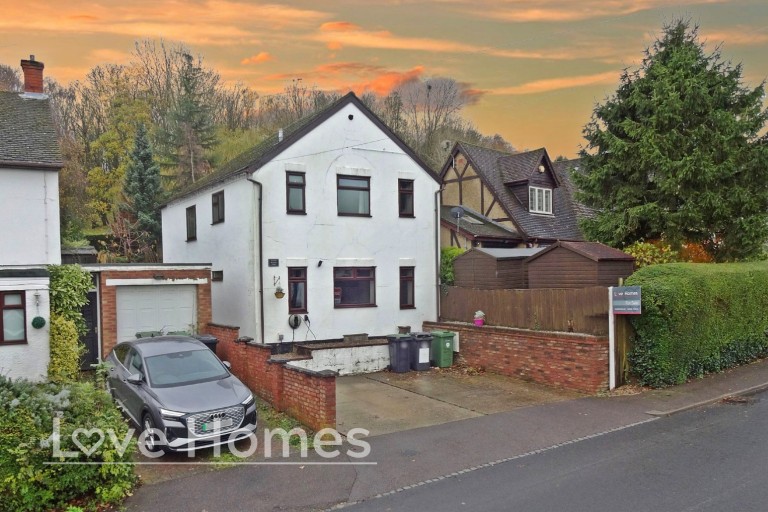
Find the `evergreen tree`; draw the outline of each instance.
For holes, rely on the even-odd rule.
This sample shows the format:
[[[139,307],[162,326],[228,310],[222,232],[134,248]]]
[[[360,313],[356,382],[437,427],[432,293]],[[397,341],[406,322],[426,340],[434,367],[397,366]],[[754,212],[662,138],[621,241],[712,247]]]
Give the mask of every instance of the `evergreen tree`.
[[[767,116],[763,107],[764,83],[751,90],[742,84],[742,67],[722,60],[719,48],[708,55],[698,37],[698,29],[681,19],[665,27],[662,36],[646,51],[640,70],[623,72],[619,88],[613,96],[595,107],[591,121],[583,128],[587,144],[581,153],[583,173],[573,173],[582,201],[597,210],[595,217],[582,222],[587,237],[617,246],[624,246],[636,241],[663,238],[677,248],[686,241],[702,243],[718,261],[753,258],[760,255],[768,235],[768,146],[756,142]]]
[[[175,168],[173,188],[182,188],[208,173],[210,169],[210,165],[204,153],[216,144],[216,134],[213,119],[213,112],[208,100],[213,98],[214,91],[203,69],[194,63],[192,55],[185,53],[181,55],[184,61],[179,75],[180,91],[169,115],[168,127],[161,134],[161,140],[165,148],[164,163]]]
[[[121,210],[121,215],[116,221],[113,231],[116,237],[121,238],[122,251],[130,260],[136,252],[144,259],[152,259],[156,252],[161,236],[160,206],[162,201],[162,192],[159,167],[155,162],[145,126],[141,124],[137,128],[134,144],[125,173],[124,192],[125,202]]]

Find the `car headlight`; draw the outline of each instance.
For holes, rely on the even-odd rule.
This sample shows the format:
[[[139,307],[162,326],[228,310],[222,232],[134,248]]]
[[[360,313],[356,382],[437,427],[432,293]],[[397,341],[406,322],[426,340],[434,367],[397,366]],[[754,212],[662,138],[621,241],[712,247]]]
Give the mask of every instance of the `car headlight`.
[[[249,405],[254,402],[254,397],[252,393],[246,398],[246,399],[241,402],[241,404],[246,406]]]
[[[182,412],[173,411],[161,408],[160,413],[163,418],[164,419],[177,421],[186,414]]]

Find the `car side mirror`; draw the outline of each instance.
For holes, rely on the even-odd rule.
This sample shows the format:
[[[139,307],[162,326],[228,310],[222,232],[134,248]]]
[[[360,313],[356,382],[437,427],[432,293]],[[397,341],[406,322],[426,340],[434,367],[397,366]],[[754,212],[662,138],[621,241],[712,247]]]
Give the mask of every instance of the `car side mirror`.
[[[229,370],[231,370],[231,363],[227,361],[222,361],[222,364]]]
[[[135,374],[129,375],[126,379],[127,382],[131,384],[137,385],[143,382],[144,378],[142,374],[141,373],[137,373]]]

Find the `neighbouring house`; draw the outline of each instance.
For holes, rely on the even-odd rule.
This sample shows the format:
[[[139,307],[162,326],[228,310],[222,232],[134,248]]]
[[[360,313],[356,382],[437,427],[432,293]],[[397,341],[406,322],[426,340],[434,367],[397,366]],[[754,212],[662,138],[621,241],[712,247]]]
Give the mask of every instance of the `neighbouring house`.
[[[439,179],[418,156],[351,92],[324,109],[285,128],[173,197],[162,209],[164,263],[211,262],[213,316],[217,323],[240,327],[240,333],[263,343],[341,339],[345,334],[360,333],[379,336],[396,332],[399,325],[421,326],[423,321],[436,318],[439,233]]]
[[[634,270],[634,257],[616,249],[597,242],[580,242],[560,241],[525,260],[529,288],[580,288],[596,286],[617,286],[620,280],[631,275]]]
[[[573,164],[554,165],[544,148],[512,154],[457,141],[440,173],[444,188],[441,194],[443,209],[441,224],[443,246],[505,248],[547,246],[558,240],[584,240],[577,221],[583,210],[573,198],[573,189],[568,172]],[[493,222],[493,233],[484,233],[483,228],[470,220],[461,223],[461,212],[452,214],[457,207],[470,212],[470,219]]]
[[[0,225],[0,342],[0,374],[15,378],[22,378],[39,381],[46,378],[50,352],[49,343],[50,310],[49,301],[49,275],[46,266],[61,263],[59,213],[59,172],[64,163],[58,143],[49,100],[43,92],[43,63],[31,58],[21,61],[24,77],[24,92],[0,92]],[[45,321],[42,327],[39,318]]]
[[[542,250],[544,248],[515,248],[503,249],[475,247],[455,258],[454,265],[455,286],[465,288],[488,289],[521,289],[528,288],[527,270],[524,261]]]

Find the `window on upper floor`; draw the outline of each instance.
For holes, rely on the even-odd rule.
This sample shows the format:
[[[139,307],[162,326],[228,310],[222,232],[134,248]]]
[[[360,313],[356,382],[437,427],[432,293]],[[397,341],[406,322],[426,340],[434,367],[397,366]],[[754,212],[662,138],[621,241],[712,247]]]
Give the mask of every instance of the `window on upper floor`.
[[[347,176],[337,175],[337,196],[338,214],[348,216],[370,216],[370,177]]]
[[[398,199],[399,217],[414,217],[414,180],[400,179],[398,181]]]
[[[192,241],[196,240],[196,206],[191,206],[186,209],[186,241]]]
[[[212,224],[216,224],[224,222],[225,218],[225,211],[224,194],[224,190],[216,193],[212,194]]]
[[[414,277],[415,271],[414,267],[400,267],[400,309],[410,309],[415,308]]]
[[[0,343],[6,343],[10,344],[27,342],[26,331],[25,308],[25,292],[21,291],[1,291],[0,296]]]
[[[337,308],[350,307],[367,307],[376,305],[375,298],[375,267],[336,267],[334,270],[334,305]]]
[[[305,176],[305,173],[299,172],[286,172],[286,194],[287,214],[306,214]]]
[[[529,187],[529,211],[535,213],[539,213],[552,214],[552,189],[536,187]]]
[[[288,291],[289,313],[307,313],[307,267],[288,267]]]

